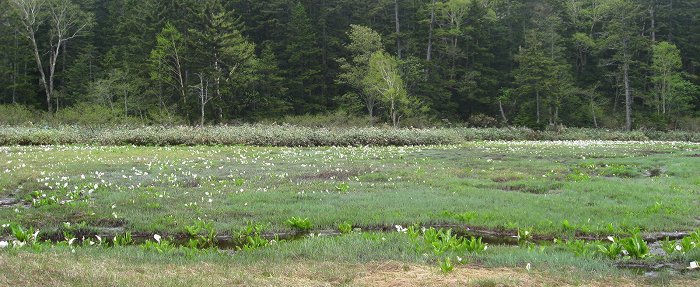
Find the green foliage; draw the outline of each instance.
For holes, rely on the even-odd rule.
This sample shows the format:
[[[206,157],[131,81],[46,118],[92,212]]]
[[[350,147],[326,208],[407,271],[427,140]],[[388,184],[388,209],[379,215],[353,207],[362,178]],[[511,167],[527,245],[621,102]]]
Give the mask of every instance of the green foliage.
[[[188,246],[201,249],[206,248],[212,248],[216,246],[217,236],[217,231],[213,226],[212,222],[207,223],[202,220],[197,220],[191,225],[185,226],[185,231],[189,237]]]
[[[662,3],[625,0],[587,1],[540,1],[528,4],[521,1],[452,0],[415,2],[301,1],[127,1],[98,2],[70,1],[1,1],[0,36],[0,102],[26,106],[27,110],[0,110],[0,123],[22,125],[53,117],[33,111],[51,106],[60,111],[82,104],[101,104],[130,124],[166,124],[233,123],[313,117],[345,112],[354,117],[367,114],[356,122],[363,125],[385,124],[421,127],[421,123],[460,123],[483,127],[499,125],[496,120],[543,130],[560,130],[564,126],[622,128],[624,121],[619,97],[621,90],[629,90],[634,101],[635,126],[664,130],[696,127],[699,89],[694,64],[700,62],[700,51],[696,46],[700,32],[692,18],[700,12],[693,1],[674,2],[672,9]],[[371,74],[370,59],[376,52],[394,58],[410,100],[393,108],[374,93],[367,93],[365,77]],[[103,118],[90,116],[82,120],[71,115],[68,120],[100,124],[113,116]],[[36,15],[21,12],[23,6],[46,2]],[[48,11],[62,11],[66,21],[56,21]],[[200,100],[197,86],[207,87],[206,100]],[[47,85],[52,88],[50,102],[45,102]],[[507,97],[499,97],[504,89],[510,91]]]
[[[625,238],[620,241],[620,243],[626,252],[626,255],[632,258],[637,259],[641,259],[646,258],[649,254],[649,248],[647,244],[644,240],[639,232],[634,232],[631,237]]]
[[[287,225],[292,228],[296,229],[297,231],[306,232],[311,230],[313,226],[309,218],[291,217],[286,222]]]
[[[347,33],[350,39],[350,43],[345,48],[351,53],[352,57],[348,60],[341,58],[337,60],[340,66],[341,73],[338,76],[338,82],[349,86],[355,94],[348,93],[347,95],[357,95],[359,101],[363,103],[368,113],[370,119],[375,116],[376,112],[377,97],[375,93],[371,92],[371,87],[367,86],[368,82],[364,80],[370,68],[370,60],[373,54],[383,50],[381,34],[367,27],[358,25],[351,25],[350,29]]]
[[[30,125],[38,120],[42,116],[37,116],[37,114],[41,115],[41,113],[36,111],[31,110],[25,106],[19,105],[0,105],[0,125],[10,125],[15,126]]]
[[[134,242],[132,238],[132,236],[130,232],[126,232],[126,233],[118,235],[116,235],[113,239],[113,243],[115,247],[132,245]]]
[[[344,222],[338,225],[338,229],[341,233],[342,234],[348,234],[352,232],[353,230],[353,228],[352,223],[348,222]]]
[[[600,253],[604,256],[612,260],[616,259],[621,254],[623,250],[623,246],[615,240],[615,241],[612,242],[608,244],[598,244],[597,246],[599,254]]]
[[[372,54],[369,61],[369,68],[363,79],[364,93],[374,96],[389,112],[389,116],[394,128],[398,128],[401,118],[412,111],[417,111],[418,105],[417,99],[409,96],[399,70],[399,65],[398,60],[382,51],[379,51]]]
[[[38,231],[35,231],[33,227],[25,230],[21,225],[17,224],[11,224],[10,227],[12,236],[14,236],[17,241],[23,244],[30,245],[34,244],[37,241]]]
[[[531,243],[533,238],[532,230],[530,227],[529,229],[523,228],[518,228],[516,237],[519,243],[528,244],[526,243]]]
[[[162,254],[168,253],[174,251],[176,248],[176,246],[168,240],[160,238],[160,236],[156,235],[154,237],[155,240],[147,240],[144,244],[140,245],[143,250],[152,252],[156,252]]]
[[[471,253],[479,253],[487,249],[487,245],[483,243],[481,238],[472,237],[468,238],[458,236],[453,234],[451,229],[446,230],[442,229],[429,228],[422,231],[422,239],[419,237],[421,232],[417,230],[415,226],[413,226],[406,229],[406,233],[413,242],[416,251],[420,253],[425,252],[431,252],[434,256],[439,257],[445,254],[452,253],[470,252]]]
[[[472,211],[468,211],[463,213],[456,213],[448,211],[443,211],[443,214],[448,217],[450,217],[465,223],[468,223],[478,217],[477,213]]]
[[[419,230],[417,224],[400,231],[406,233],[412,242],[417,253],[422,254],[429,252],[436,258],[442,271],[446,273],[452,272],[453,266],[450,257],[456,254],[460,264],[466,264],[467,260],[459,257],[465,253],[481,253],[487,249],[487,245],[482,242],[482,238],[471,237],[467,239],[453,234],[451,229],[440,229],[430,228]],[[420,237],[422,232],[422,239]]]
[[[670,240],[669,237],[666,237],[665,240],[661,241],[661,247],[665,252],[667,255],[671,255],[673,253],[677,251],[677,245],[675,240]]]
[[[245,237],[245,242],[242,247],[241,250],[248,251],[256,250],[256,249],[265,247],[269,245],[270,244],[268,240],[264,238],[259,234],[255,234],[249,235]]]
[[[583,240],[571,240],[565,242],[565,246],[569,249],[568,250],[578,257],[586,257],[591,256],[595,251],[599,250],[597,245],[591,244]]]
[[[446,257],[442,260],[440,260],[440,264],[439,265],[442,272],[446,274],[449,273],[453,271],[454,267],[450,258],[451,257]]]
[[[267,239],[263,238],[261,234],[266,226],[262,225],[263,224],[249,223],[243,229],[238,232],[238,236],[239,244],[235,247],[240,250],[249,251],[268,246],[270,243]]]
[[[342,193],[347,193],[350,189],[350,185],[348,183],[342,182],[344,183],[338,183],[340,184],[336,185],[336,190]]]

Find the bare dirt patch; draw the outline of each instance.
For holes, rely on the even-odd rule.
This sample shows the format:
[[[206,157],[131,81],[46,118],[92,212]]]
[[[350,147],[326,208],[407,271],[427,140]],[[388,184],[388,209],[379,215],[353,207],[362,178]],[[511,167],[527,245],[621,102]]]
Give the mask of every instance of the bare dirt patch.
[[[317,173],[301,175],[302,176],[297,177],[302,180],[346,180],[351,177],[362,175],[369,172],[368,170],[357,170],[353,169],[347,170],[337,169],[339,170],[332,170],[322,171]]]
[[[0,198],[0,207],[6,207],[13,206],[19,204],[20,201],[16,199],[12,198]]]
[[[470,265],[458,266],[450,274],[443,274],[435,267],[420,265],[409,265],[396,262],[374,263],[363,266],[364,271],[360,272],[351,285],[366,286],[573,286],[581,284],[576,282],[567,282],[566,278],[557,278],[548,276],[535,272],[527,272],[523,266],[522,270],[504,268],[488,268],[480,266]],[[635,282],[622,278],[615,278],[613,286],[637,286]],[[587,282],[585,286],[610,286],[610,281],[601,280],[601,282]]]
[[[543,186],[533,186],[514,184],[508,185],[501,185],[496,188],[504,191],[519,192],[535,194],[554,194],[561,192],[560,188],[563,186],[560,184],[554,184]]]

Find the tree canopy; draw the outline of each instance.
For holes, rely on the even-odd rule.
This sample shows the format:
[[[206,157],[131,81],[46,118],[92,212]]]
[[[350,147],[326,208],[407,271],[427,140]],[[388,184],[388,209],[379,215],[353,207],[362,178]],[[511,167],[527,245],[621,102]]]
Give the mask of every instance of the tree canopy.
[[[52,113],[64,108],[96,104],[129,117],[150,118],[154,123],[174,119],[179,123],[206,124],[280,119],[286,116],[342,112],[394,125],[417,119],[433,123],[477,121],[488,119],[506,124],[541,128],[563,126],[623,128],[699,128],[700,120],[700,0],[675,1],[589,0],[390,0],[374,1],[346,0],[232,0],[142,0],[0,0],[0,104],[16,104]]]

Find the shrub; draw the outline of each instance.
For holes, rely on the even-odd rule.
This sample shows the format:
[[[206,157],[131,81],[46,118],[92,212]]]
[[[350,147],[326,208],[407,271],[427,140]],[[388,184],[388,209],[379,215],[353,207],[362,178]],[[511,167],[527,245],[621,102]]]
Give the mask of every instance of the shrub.
[[[498,124],[498,120],[493,117],[482,114],[474,114],[476,115],[472,115],[469,119],[468,122],[471,126],[485,128],[497,127],[499,123]]]
[[[30,110],[26,106],[18,105],[0,105],[0,125],[31,125],[32,123],[37,121],[37,117],[35,116],[38,112]]]
[[[157,126],[138,127],[125,125],[92,127],[81,126],[33,127],[0,127],[0,145],[46,145],[69,144],[161,146],[184,145],[237,145],[302,147],[325,146],[404,146],[458,144],[470,141],[492,140],[497,141],[532,140],[593,140],[644,141],[648,140],[700,142],[700,133],[688,132],[665,132],[637,131],[629,133],[590,129],[568,129],[559,132],[551,131],[536,131],[525,128],[487,128],[483,129],[467,128],[396,129],[375,127],[338,129],[326,128],[315,128],[284,125],[275,125],[247,124],[238,126],[216,126],[200,127],[178,126],[171,127]]]

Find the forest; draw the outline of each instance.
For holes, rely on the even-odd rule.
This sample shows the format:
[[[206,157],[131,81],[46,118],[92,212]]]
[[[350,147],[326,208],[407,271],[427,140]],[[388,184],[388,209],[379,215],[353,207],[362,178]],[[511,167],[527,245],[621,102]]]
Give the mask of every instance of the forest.
[[[0,105],[5,116],[26,113],[43,116],[76,114],[81,117],[126,119],[144,124],[181,124],[200,125],[268,121],[319,116],[366,119],[370,124],[405,126],[467,124],[475,126],[516,126],[543,129],[550,127],[589,127],[625,130],[640,129],[700,129],[700,0],[312,0],[1,0],[0,5]]]

